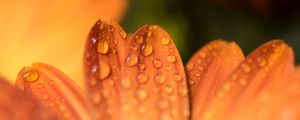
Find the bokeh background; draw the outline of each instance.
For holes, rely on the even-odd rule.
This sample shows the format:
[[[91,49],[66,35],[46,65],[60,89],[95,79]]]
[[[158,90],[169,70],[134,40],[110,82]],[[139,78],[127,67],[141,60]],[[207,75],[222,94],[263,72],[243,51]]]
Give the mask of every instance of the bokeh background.
[[[121,23],[127,31],[133,32],[141,26],[145,24],[158,24],[167,30],[175,41],[180,51],[184,61],[187,62],[188,58],[198,49],[206,43],[214,39],[219,38],[237,42],[243,50],[245,54],[247,54],[263,43],[272,39],[283,39],[294,49],[298,64],[300,61],[300,0],[132,0],[127,13]]]

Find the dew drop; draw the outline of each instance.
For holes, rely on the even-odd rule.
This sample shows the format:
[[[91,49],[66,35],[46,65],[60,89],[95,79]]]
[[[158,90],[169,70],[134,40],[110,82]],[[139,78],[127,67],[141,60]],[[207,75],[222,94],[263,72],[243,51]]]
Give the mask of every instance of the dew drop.
[[[188,81],[189,85],[193,85],[194,84],[194,80],[190,80]]]
[[[139,69],[143,70],[146,69],[146,65],[142,63],[141,63],[138,65]]]
[[[179,89],[179,94],[182,96],[186,96],[188,92],[186,87],[182,87],[180,88]]]
[[[244,64],[241,65],[241,67],[243,71],[243,72],[247,73],[251,72],[251,67],[250,69],[249,65],[244,63]]]
[[[174,73],[173,77],[175,77],[173,79],[178,82],[180,82],[182,79],[181,75],[177,74],[179,73]]]
[[[138,89],[136,92],[136,96],[138,100],[145,100],[146,99],[148,95],[146,91],[147,90],[142,89]]]
[[[275,44],[272,44],[272,49],[274,53],[279,53],[281,51],[281,47]]]
[[[152,31],[148,30],[150,31],[147,31],[147,37],[151,37],[152,35]]]
[[[127,35],[125,32],[121,31],[120,34],[123,39],[126,39]]]
[[[165,67],[167,71],[170,71],[172,69],[170,65],[166,65],[166,67]]]
[[[239,82],[240,85],[244,87],[247,85],[247,81],[244,79],[240,79]]]
[[[206,53],[201,51],[197,54],[201,57],[199,58],[203,58],[202,59],[206,57]]]
[[[152,54],[153,52],[153,48],[151,44],[145,44],[147,43],[143,44],[141,47],[142,51],[142,53],[144,56],[148,56]]]
[[[107,89],[102,89],[102,94],[104,98],[108,98],[110,95],[110,91]]]
[[[108,85],[112,86],[116,84],[115,83],[114,80],[109,79],[106,81]]]
[[[132,83],[131,79],[127,78],[125,78],[121,80],[121,84],[122,88],[127,89],[129,89],[131,87]]]
[[[171,86],[167,86],[163,88],[163,91],[168,94],[171,94],[173,92],[173,88],[172,90]]]
[[[38,80],[39,78],[39,73],[37,71],[31,70],[27,72],[23,75],[24,80],[28,82],[34,82]]]
[[[160,40],[161,45],[168,45],[170,43],[170,39],[165,37],[161,39],[161,42]]]
[[[143,37],[142,37],[138,35],[135,36],[135,41],[140,44],[142,44],[144,41]]]
[[[97,92],[95,93],[94,94],[92,99],[94,104],[99,104],[101,101],[101,95]]]
[[[125,64],[128,66],[133,66],[137,64],[138,62],[138,56],[136,54],[132,53],[130,54],[126,57]]]
[[[165,76],[160,74],[159,74],[155,76],[155,81],[160,84],[163,84],[166,80]]]
[[[229,83],[224,84],[224,88],[223,86],[224,91],[229,91],[231,88],[231,84]]]
[[[166,59],[167,62],[172,63],[176,62],[176,57],[173,55],[168,55]]]
[[[104,79],[109,76],[109,75],[111,71],[110,67],[109,66],[106,62],[100,61],[99,62],[100,69],[99,72],[99,77],[100,79]]]
[[[153,66],[156,68],[161,68],[162,64],[163,64],[161,60],[157,58],[153,60]]]
[[[256,61],[257,61],[257,65],[260,67],[262,67],[266,66],[266,60],[263,58],[257,58]]]
[[[188,63],[186,66],[186,70],[190,71],[193,70],[194,66],[194,64],[192,63]]]
[[[102,54],[107,54],[109,49],[109,45],[107,40],[101,40],[98,42],[97,51]]]
[[[136,51],[138,49],[136,45],[132,44],[133,45],[130,45],[131,50]]]
[[[163,109],[167,109],[170,105],[169,101],[165,99],[161,99],[163,100],[159,100],[157,104],[158,106],[158,108]]]
[[[148,76],[146,74],[142,73],[140,74],[138,74],[137,77],[139,83],[146,83],[148,78]]]

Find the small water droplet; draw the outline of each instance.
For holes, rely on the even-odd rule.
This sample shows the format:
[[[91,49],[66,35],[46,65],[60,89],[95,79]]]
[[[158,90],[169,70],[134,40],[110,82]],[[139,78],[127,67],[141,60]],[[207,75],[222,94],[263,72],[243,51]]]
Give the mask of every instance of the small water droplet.
[[[199,58],[203,58],[202,59],[206,57],[206,53],[201,51],[197,54],[201,57]]]
[[[147,31],[147,37],[151,37],[152,35],[152,31],[148,30],[150,31]]]
[[[172,55],[168,55],[166,59],[167,62],[172,63],[176,62],[176,56]]]
[[[146,65],[142,63],[141,63],[138,65],[139,69],[143,70],[146,69]]]
[[[23,75],[24,80],[28,82],[34,82],[38,80],[39,78],[39,73],[38,72],[34,70],[31,70],[27,72]]]
[[[231,88],[231,84],[229,83],[224,84],[224,88],[223,86],[224,91],[229,91]]]
[[[138,49],[136,45],[132,44],[130,46],[131,50],[136,51],[138,50],[136,49]]]
[[[128,66],[133,66],[137,64],[138,62],[138,56],[136,54],[132,53],[130,54],[126,57],[125,64]]]
[[[249,65],[245,63],[241,65],[241,67],[243,71],[243,72],[247,73],[251,72],[251,69]]]
[[[96,44],[97,40],[97,38],[93,37],[91,39],[92,44]]]
[[[101,40],[98,42],[97,51],[102,54],[107,54],[109,49],[109,45],[107,40]]]
[[[146,83],[148,78],[148,76],[146,74],[142,73],[140,74],[138,74],[137,78],[139,83]]]
[[[188,92],[186,87],[182,87],[180,88],[179,89],[179,94],[182,96],[186,96]]]
[[[44,100],[48,100],[49,98],[49,96],[45,94],[42,96],[43,101]]]
[[[189,82],[188,80],[189,85],[193,85],[194,83],[194,81],[190,79]]]
[[[142,53],[144,56],[148,56],[152,54],[153,52],[153,48],[151,44],[145,44],[147,43],[143,44],[141,47],[142,51]]]
[[[266,66],[266,60],[263,58],[258,57],[256,60],[257,64],[259,67],[263,67]]]
[[[102,94],[104,98],[108,98],[110,95],[110,91],[107,89],[102,89]]]
[[[158,108],[163,109],[167,109],[170,105],[169,101],[166,99],[161,99],[163,100],[159,100],[157,104],[158,106]]]
[[[168,94],[171,94],[173,92],[173,88],[172,90],[171,86],[167,86],[163,88],[163,91]]]
[[[168,45],[170,43],[170,39],[165,37],[161,39],[161,42],[160,40],[161,45]]]
[[[99,61],[100,70],[99,71],[99,75],[100,79],[104,79],[109,76],[109,75],[111,71],[111,70],[109,66],[106,62],[102,61]]]
[[[170,96],[170,100],[173,104],[174,103],[177,101],[177,97],[175,95],[171,95],[173,96]]]
[[[121,31],[120,34],[123,39],[126,39],[127,35],[125,32]]]
[[[93,103],[95,104],[99,104],[101,101],[101,96],[97,91],[95,94],[94,92],[93,99]]]
[[[186,65],[186,69],[189,71],[193,70],[194,66],[194,64],[193,63],[189,63]]]
[[[272,44],[272,49],[274,53],[279,53],[281,50],[281,46],[275,45],[277,44]]]
[[[157,58],[153,60],[153,66],[156,68],[161,68],[162,64],[163,64],[161,60]]]
[[[114,80],[110,79],[106,80],[107,84],[111,86],[115,85],[115,84]]]
[[[140,44],[142,44],[144,41],[143,37],[138,35],[135,36],[135,41]]]
[[[240,79],[239,82],[240,85],[244,87],[247,85],[247,81],[244,79]]]
[[[125,89],[129,89],[131,87],[132,83],[131,79],[127,78],[125,78],[121,80],[121,86]]]
[[[167,71],[170,71],[172,69],[170,65],[166,65],[166,67],[165,67]]]
[[[136,91],[136,95],[137,99],[141,100],[145,100],[147,97],[148,96],[147,91],[146,91],[143,89],[139,89]]]
[[[178,82],[180,82],[182,80],[182,76],[180,74],[176,73],[175,72],[173,76],[174,78],[173,79]]]
[[[160,84],[163,84],[166,80],[165,76],[160,74],[159,74],[155,76],[155,81]]]

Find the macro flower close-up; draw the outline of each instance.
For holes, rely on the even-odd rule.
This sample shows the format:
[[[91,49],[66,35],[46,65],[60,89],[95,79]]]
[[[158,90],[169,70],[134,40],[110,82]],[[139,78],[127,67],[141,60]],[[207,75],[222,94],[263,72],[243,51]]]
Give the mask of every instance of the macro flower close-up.
[[[190,3],[199,4],[195,1],[182,2],[181,7],[178,1],[171,2],[166,0],[160,2],[149,0],[138,1],[132,0],[101,0],[97,1],[83,0],[76,2],[68,1],[64,2],[56,1],[40,2],[32,0],[32,4],[26,2],[22,3],[3,1],[0,8],[1,17],[0,24],[4,32],[0,36],[0,50],[4,51],[0,57],[0,86],[1,90],[0,99],[0,120],[254,120],[300,120],[300,70],[297,61],[299,43],[289,39],[296,38],[298,32],[290,32],[297,28],[277,32],[284,36],[280,37],[265,29],[264,36],[251,32],[248,22],[235,23],[236,31],[228,27],[228,35],[223,35],[222,27],[210,26],[211,28],[201,26],[210,23],[221,24],[216,21],[205,21],[217,17],[208,15],[204,18],[200,16],[196,17],[200,12]],[[243,13],[243,6],[251,6],[252,16],[262,17],[266,19],[281,16],[281,14],[272,14],[277,10],[292,6],[278,7],[271,3],[279,1],[265,0],[264,4],[253,1],[244,3],[230,0],[208,1],[205,10],[209,13],[215,11],[211,8],[219,7],[225,10],[235,9],[247,16],[247,12]],[[203,40],[190,40],[197,37],[194,30],[200,30]],[[253,41],[248,41],[248,34],[258,37]],[[196,9],[192,13],[185,6],[189,6]],[[259,41],[273,35],[272,39]],[[157,5],[158,9],[148,7],[152,5]],[[168,10],[177,13],[177,15],[170,14]],[[252,29],[263,27],[253,25]],[[233,15],[232,18],[238,18],[240,15]],[[298,15],[289,13],[289,17]],[[249,17],[249,22],[256,18]],[[199,21],[199,24],[195,24],[195,20]],[[14,11],[8,14],[7,10]],[[241,27],[236,26],[248,26],[247,28]],[[240,38],[242,40],[230,40]],[[245,30],[243,34],[240,30]],[[167,3],[173,4],[163,5]]]

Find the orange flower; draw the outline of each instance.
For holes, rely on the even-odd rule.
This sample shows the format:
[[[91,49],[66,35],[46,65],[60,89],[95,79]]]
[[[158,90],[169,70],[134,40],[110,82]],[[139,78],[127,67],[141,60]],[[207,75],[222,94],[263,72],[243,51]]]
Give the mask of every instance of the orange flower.
[[[15,79],[15,77],[19,68],[26,64],[30,64],[35,61],[45,62],[56,66],[69,75],[82,85],[82,81],[78,80],[83,77],[81,70],[81,60],[84,41],[85,40],[91,25],[100,17],[117,21],[121,19],[126,10],[127,0],[68,0],[48,0],[44,1],[36,0],[27,0],[17,1],[5,0],[0,2],[0,24],[1,28],[0,39],[0,49],[1,53],[0,60],[0,67],[6,69],[1,69],[0,73],[11,80]]]
[[[136,120],[140,119],[151,120],[186,120],[190,119],[194,120],[205,119],[210,120],[229,119],[244,119],[282,119],[295,120],[300,118],[298,99],[300,94],[299,68],[294,68],[293,52],[283,41],[277,40],[270,41],[257,49],[246,58],[237,44],[220,40],[213,41],[201,49],[193,56],[184,69],[180,56],[173,41],[166,31],[156,25],[144,26],[130,36],[116,23],[99,20],[93,27],[87,39],[84,54],[84,63],[85,85],[88,91],[83,91],[68,77],[54,67],[41,63],[36,63],[29,67],[25,67],[20,71],[16,83],[17,90],[0,80],[0,87],[4,89],[4,95],[0,94],[0,119],[7,119],[11,116],[16,116],[12,119],[51,119],[100,120],[104,119],[117,120]],[[28,108],[33,112],[22,111]]]

